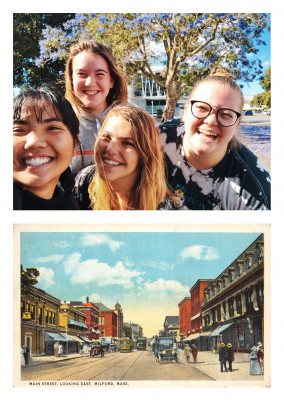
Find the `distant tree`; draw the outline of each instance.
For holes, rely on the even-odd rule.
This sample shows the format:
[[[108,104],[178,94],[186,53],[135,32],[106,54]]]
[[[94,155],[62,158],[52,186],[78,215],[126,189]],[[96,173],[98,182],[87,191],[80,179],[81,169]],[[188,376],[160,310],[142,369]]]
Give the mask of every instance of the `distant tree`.
[[[255,95],[251,103],[252,108],[253,107],[264,107],[271,108],[271,67],[270,67],[265,70],[265,74],[263,79],[259,82],[265,91],[259,94]]]
[[[26,13],[13,13],[13,39],[14,43],[13,48],[14,53],[13,60],[14,87],[31,86],[36,86],[53,82],[58,82],[60,85],[60,73],[64,68],[65,63],[64,60],[50,60],[45,66],[40,68],[35,64],[35,60],[40,56],[40,41],[42,38],[42,30],[47,26],[61,28],[66,21],[74,17],[75,14],[64,14],[56,13],[48,14]]]
[[[128,326],[124,326],[123,328],[123,332],[124,336],[129,338],[132,339],[132,331],[130,327]]]
[[[253,99],[250,104],[252,106],[250,107],[262,108],[265,102],[265,97],[266,93],[263,92],[263,93],[258,94],[253,97]]]
[[[31,290],[31,287],[37,283],[38,283],[37,277],[41,274],[40,273],[38,269],[33,267],[24,269],[23,265],[21,263],[21,295],[28,294],[30,294]]]
[[[46,26],[42,33],[42,40],[40,40],[40,56],[35,62],[41,68],[46,65],[50,67],[50,63],[65,60],[71,44],[81,39],[95,39],[110,44],[120,67],[130,79],[137,73],[155,81],[164,91],[166,95],[166,106],[161,120],[167,120],[173,116],[177,100],[183,95],[187,95],[196,81],[209,73],[213,66],[221,64],[230,68],[235,78],[250,82],[263,73],[261,59],[257,61],[249,56],[258,52],[258,45],[265,44],[260,38],[265,29],[269,29],[270,19],[268,14],[254,14],[240,13],[236,14],[222,13],[207,14],[203,13],[154,13],[138,14],[134,13],[116,14],[78,14],[60,27],[54,27]],[[156,73],[152,65],[164,65],[162,74]]]

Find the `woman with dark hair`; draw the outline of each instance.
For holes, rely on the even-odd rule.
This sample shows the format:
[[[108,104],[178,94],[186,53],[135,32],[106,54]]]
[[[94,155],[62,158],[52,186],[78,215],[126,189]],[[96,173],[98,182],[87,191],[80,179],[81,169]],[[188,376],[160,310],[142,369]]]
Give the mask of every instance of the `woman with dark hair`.
[[[80,123],[80,140],[82,144],[83,153],[77,152],[74,156],[70,165],[73,176],[82,169],[94,163],[93,156],[93,151],[95,142],[102,124],[108,112],[117,105],[127,103],[127,82],[123,75],[118,69],[113,55],[110,49],[102,43],[90,40],[85,40],[71,46],[69,55],[66,66],[65,75],[66,92],[65,97],[69,100],[78,116]]]
[[[266,210],[270,209],[270,174],[262,162],[247,148],[236,139],[237,128],[240,124],[244,102],[244,98],[241,90],[228,70],[224,68],[215,68],[208,77],[198,82],[191,92],[189,99],[186,105],[183,120],[170,120],[160,125],[162,145],[164,149],[168,180],[169,184],[176,194],[181,196],[184,209],[201,210]]]
[[[79,121],[69,102],[58,91],[45,88],[23,90],[14,100],[13,119],[13,170],[14,192],[14,210],[64,210],[79,209],[72,195],[73,182],[69,168],[73,153],[79,144]]]
[[[74,190],[75,196],[81,209],[108,210],[142,210],[175,209],[174,198],[166,184],[162,151],[159,144],[159,133],[154,120],[150,114],[137,106],[117,106],[108,113],[98,136],[94,150],[95,166],[90,166],[78,173]]]

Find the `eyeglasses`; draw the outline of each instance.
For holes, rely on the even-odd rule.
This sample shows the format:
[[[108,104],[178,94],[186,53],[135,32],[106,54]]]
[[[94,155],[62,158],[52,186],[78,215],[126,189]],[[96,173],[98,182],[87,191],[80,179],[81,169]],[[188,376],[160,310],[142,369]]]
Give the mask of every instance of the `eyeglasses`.
[[[212,106],[205,102],[195,100],[191,100],[191,111],[193,116],[199,119],[202,119],[207,117],[212,111],[213,107],[218,109],[217,110],[216,116],[218,123],[225,127],[228,127],[234,125],[240,117],[242,115],[238,112],[227,108],[218,108],[214,106]]]

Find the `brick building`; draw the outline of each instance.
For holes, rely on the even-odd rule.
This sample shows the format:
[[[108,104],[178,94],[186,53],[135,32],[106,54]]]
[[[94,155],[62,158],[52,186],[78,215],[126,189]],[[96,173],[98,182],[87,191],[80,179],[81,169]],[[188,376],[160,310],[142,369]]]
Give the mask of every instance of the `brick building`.
[[[116,313],[112,310],[105,306],[103,303],[99,302],[100,303],[93,303],[99,310],[99,323],[98,328],[100,332],[100,336],[115,337],[117,337],[118,319],[118,317]]]
[[[264,318],[263,314],[264,308],[264,235],[262,234],[233,261],[204,291],[204,300],[202,305],[203,325],[203,331],[210,332],[211,342],[211,347],[216,348],[219,342],[232,343],[234,351],[245,352],[250,351],[251,347],[259,342],[263,343],[264,333]]]
[[[204,295],[203,293],[204,291],[213,280],[211,279],[198,279],[191,289],[190,288],[191,300],[191,329],[190,333],[196,333],[201,332],[202,326],[202,315],[201,306],[203,302]]]
[[[179,318],[180,336],[185,337],[190,333],[191,327],[191,299],[190,297],[186,297],[178,304],[179,310]]]
[[[96,305],[91,302],[89,302],[89,298],[87,296],[86,301],[86,303],[81,302],[77,301],[71,301],[70,304],[71,305],[77,309],[81,311],[86,314],[86,319],[85,324],[87,325],[87,329],[86,336],[91,340],[95,340],[99,338],[100,331],[98,330],[99,322],[99,309]]]

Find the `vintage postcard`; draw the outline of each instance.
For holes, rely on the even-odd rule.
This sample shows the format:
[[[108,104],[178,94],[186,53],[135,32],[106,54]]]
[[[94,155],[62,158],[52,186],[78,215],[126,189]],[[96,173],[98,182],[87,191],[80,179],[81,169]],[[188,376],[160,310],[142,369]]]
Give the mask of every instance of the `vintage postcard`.
[[[270,387],[270,228],[268,224],[220,225],[132,225],[128,224],[114,225],[74,225],[43,225],[14,225],[14,387],[23,387],[174,387]]]

